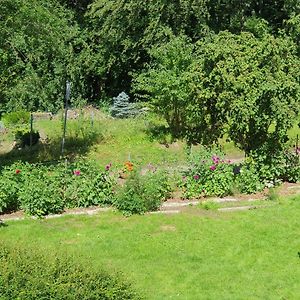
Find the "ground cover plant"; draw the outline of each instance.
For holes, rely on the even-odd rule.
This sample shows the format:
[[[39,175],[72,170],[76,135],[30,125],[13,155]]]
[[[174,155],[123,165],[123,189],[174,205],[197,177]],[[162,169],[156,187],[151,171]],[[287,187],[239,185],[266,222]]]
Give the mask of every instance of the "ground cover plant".
[[[26,246],[69,254],[77,256],[77,261],[86,265],[125,273],[128,280],[133,283],[133,288],[147,299],[164,299],[168,298],[189,299],[278,299],[282,298],[299,299],[299,262],[300,241],[299,236],[299,223],[300,201],[299,196],[289,200],[283,198],[278,201],[271,201],[272,206],[256,210],[221,213],[215,209],[209,209],[198,207],[188,208],[180,214],[172,215],[151,215],[124,217],[119,213],[113,212],[104,213],[94,216],[69,216],[58,219],[40,220],[8,221],[0,229],[0,248],[5,244],[19,242]]]

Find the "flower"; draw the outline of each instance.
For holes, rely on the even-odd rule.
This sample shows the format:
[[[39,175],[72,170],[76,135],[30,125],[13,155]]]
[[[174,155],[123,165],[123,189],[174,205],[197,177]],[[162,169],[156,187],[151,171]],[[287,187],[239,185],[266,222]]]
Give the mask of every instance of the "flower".
[[[22,171],[20,169],[16,169],[15,172],[15,174],[18,174]]]
[[[80,176],[81,173],[80,170],[74,170],[73,173],[75,176]]]
[[[216,170],[216,165],[212,165],[211,167],[210,165],[210,170],[212,171]]]
[[[197,174],[192,177],[196,180],[199,180],[200,176]]]
[[[131,161],[126,161],[128,162],[124,162],[126,163],[124,164],[127,171],[133,171],[133,163],[129,162]]]
[[[112,165],[112,163],[110,163],[106,165],[105,168],[106,171],[109,171]]]
[[[300,147],[297,147],[296,150],[296,154],[299,155],[300,155]]]
[[[214,155],[213,157],[212,155],[212,160],[215,165],[219,163],[220,159],[219,157]]]
[[[187,177],[185,176],[183,176],[182,179],[184,181],[186,181]]]

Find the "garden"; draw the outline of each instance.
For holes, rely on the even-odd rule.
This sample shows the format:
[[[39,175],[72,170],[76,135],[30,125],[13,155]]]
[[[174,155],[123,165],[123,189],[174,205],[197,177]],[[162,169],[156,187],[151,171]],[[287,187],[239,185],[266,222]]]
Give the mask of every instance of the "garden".
[[[300,257],[299,223],[300,199],[300,8],[297,0],[268,2],[248,0],[238,4],[233,1],[186,0],[182,1],[62,0],[2,0],[0,17],[0,299],[262,299],[298,299],[300,287],[298,282]]]

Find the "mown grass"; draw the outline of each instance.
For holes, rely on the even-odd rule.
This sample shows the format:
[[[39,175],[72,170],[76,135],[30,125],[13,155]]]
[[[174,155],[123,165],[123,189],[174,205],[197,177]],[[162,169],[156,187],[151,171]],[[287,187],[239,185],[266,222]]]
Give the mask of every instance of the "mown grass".
[[[94,216],[70,216],[57,219],[17,221],[7,222],[8,226],[0,228],[0,241],[20,242],[50,251],[54,249],[76,255],[81,262],[114,271],[121,271],[147,299],[300,299],[300,259],[299,255],[300,247],[299,225],[300,207],[300,197],[290,200],[284,200],[269,208],[240,212],[224,212],[200,210],[199,208],[190,208],[178,215],[148,215],[126,218],[115,212],[104,213]]]

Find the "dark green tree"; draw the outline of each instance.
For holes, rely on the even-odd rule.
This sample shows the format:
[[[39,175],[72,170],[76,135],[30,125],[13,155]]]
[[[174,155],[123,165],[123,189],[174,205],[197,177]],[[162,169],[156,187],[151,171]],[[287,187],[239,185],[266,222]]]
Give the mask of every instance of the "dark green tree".
[[[238,35],[225,31],[208,39],[200,41],[196,44],[195,51],[188,43],[181,39],[176,39],[156,50],[153,55],[153,64],[141,75],[137,76],[135,86],[137,90],[145,92],[158,112],[165,118],[173,132],[178,136],[185,137],[190,143],[200,143],[210,145],[226,134],[234,141],[237,146],[248,154],[252,151],[263,148],[266,144],[273,145],[275,149],[281,149],[287,139],[287,130],[294,124],[300,109],[300,89],[299,82],[300,62],[297,56],[295,44],[285,36],[276,38],[267,33],[258,38],[248,32],[243,32]]]
[[[54,110],[61,106],[63,99],[65,81],[68,77],[73,83],[77,78],[78,67],[76,64],[73,46],[73,42],[77,37],[79,33],[79,29],[73,21],[73,15],[68,11],[54,1],[41,1],[33,0],[29,1],[21,0],[1,0],[0,23],[0,98],[2,106],[9,110],[23,108],[29,110],[43,109],[48,110]],[[73,96],[79,96],[75,89]]]
[[[207,32],[206,21],[208,17],[206,3],[207,0],[187,0],[181,1],[149,0],[145,1],[139,0],[96,0],[91,5],[86,17],[90,24],[89,35],[95,59],[95,64],[93,68],[95,77],[101,82],[101,88],[108,92],[109,94],[114,95],[122,91],[128,91],[131,84],[132,72],[140,71],[144,63],[148,63],[150,59],[149,52],[152,46],[168,42],[173,35],[178,35],[182,32],[194,39],[198,39]]]

